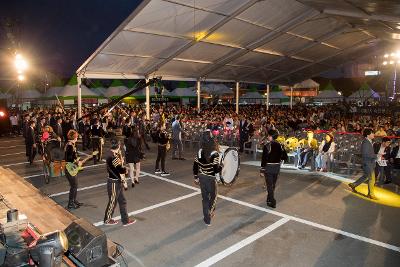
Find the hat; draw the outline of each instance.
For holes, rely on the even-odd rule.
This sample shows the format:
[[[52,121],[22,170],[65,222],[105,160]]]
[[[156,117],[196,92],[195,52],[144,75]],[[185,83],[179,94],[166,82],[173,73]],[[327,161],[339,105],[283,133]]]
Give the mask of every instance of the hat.
[[[118,148],[120,144],[118,140],[116,139],[111,139],[110,141],[111,145],[111,149],[113,149],[113,150]]]

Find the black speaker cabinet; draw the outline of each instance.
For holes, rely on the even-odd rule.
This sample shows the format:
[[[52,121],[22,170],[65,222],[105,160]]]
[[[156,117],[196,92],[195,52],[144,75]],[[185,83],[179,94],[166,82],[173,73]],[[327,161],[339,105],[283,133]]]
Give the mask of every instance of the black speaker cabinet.
[[[87,267],[96,267],[103,266],[107,265],[108,261],[107,239],[105,233],[88,222],[83,219],[78,219],[71,223],[65,230],[68,239],[69,245],[69,251],[77,258]]]

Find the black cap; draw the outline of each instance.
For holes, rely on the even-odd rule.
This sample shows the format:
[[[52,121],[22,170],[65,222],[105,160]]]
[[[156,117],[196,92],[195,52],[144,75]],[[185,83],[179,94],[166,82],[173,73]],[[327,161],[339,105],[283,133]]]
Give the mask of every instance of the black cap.
[[[118,148],[120,144],[118,140],[116,139],[111,139],[110,141],[111,145],[111,149],[116,149]]]

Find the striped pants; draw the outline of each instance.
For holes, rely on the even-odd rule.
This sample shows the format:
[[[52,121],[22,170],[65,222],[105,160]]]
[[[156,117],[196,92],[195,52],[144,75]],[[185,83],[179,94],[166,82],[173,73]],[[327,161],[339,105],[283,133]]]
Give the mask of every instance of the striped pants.
[[[109,221],[112,217],[116,206],[116,202],[118,201],[122,223],[124,224],[128,222],[127,206],[127,202],[124,195],[123,190],[122,183],[118,180],[116,180],[108,179],[107,186],[107,188],[109,199],[106,209],[104,218],[104,222],[105,222]]]

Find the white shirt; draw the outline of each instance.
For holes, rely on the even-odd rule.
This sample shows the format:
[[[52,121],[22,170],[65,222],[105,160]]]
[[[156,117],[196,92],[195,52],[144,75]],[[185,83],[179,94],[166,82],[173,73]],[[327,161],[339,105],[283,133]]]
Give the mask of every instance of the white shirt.
[[[399,149],[395,158],[400,158],[400,147]]]
[[[16,125],[18,125],[18,120],[17,116],[11,116],[10,118],[11,124],[15,126]]]

